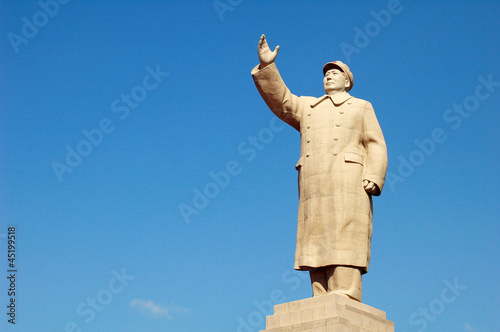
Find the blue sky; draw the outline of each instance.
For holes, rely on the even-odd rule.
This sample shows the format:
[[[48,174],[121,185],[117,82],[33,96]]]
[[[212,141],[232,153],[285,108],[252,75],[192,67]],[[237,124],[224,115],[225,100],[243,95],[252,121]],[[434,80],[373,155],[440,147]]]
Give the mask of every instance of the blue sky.
[[[250,72],[257,63],[257,42],[264,32],[271,47],[281,45],[276,63],[290,90],[297,95],[322,96],[322,67],[327,61],[340,60],[349,65],[356,81],[350,94],[372,102],[385,136],[389,155],[389,172],[383,194],[374,199],[374,229],[370,270],[364,277],[363,302],[385,311],[399,331],[493,331],[500,325],[498,303],[500,292],[498,186],[499,180],[500,40],[500,4],[496,1],[276,1],[220,0],[216,9],[213,1],[0,1],[0,155],[0,331],[247,331],[264,329],[270,303],[296,300],[311,296],[307,273],[293,271],[298,201],[295,164],[300,154],[300,134],[276,121],[255,88]],[[16,325],[7,323],[7,228],[16,227]]]

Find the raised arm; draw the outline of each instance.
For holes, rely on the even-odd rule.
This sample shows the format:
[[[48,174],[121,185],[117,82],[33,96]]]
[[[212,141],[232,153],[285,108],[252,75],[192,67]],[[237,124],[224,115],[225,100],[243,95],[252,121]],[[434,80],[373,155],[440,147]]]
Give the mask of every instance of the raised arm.
[[[291,93],[283,81],[274,62],[279,50],[279,46],[276,46],[275,50],[271,51],[267,43],[265,35],[261,35],[258,46],[259,65],[254,68],[251,73],[257,88],[262,97],[270,109],[281,119],[300,132],[300,125],[301,113],[299,105],[299,97]]]

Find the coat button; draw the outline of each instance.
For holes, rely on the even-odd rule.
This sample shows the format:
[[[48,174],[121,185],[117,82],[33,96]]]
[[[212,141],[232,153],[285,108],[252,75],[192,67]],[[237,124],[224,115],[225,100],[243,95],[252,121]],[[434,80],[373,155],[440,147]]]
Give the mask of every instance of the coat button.
[[[311,140],[309,139],[308,138],[307,143],[310,143]]]
[[[311,116],[311,113],[306,114],[309,116]]]
[[[334,141],[338,141],[338,138],[334,138]]]
[[[309,157],[310,155],[311,154],[306,154],[306,157]]]
[[[344,114],[344,111],[340,111],[340,114]]]
[[[336,124],[336,127],[340,127],[340,124]]]
[[[333,156],[337,156],[337,153],[333,153]]]
[[[310,129],[310,126],[307,126],[307,129]]]

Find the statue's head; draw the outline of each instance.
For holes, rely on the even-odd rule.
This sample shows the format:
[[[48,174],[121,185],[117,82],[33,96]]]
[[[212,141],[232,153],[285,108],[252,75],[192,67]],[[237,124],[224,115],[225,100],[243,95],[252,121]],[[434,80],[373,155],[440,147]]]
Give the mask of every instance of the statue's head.
[[[328,62],[323,68],[324,78],[324,89],[327,94],[337,92],[350,91],[353,85],[353,76],[348,66],[340,61]]]

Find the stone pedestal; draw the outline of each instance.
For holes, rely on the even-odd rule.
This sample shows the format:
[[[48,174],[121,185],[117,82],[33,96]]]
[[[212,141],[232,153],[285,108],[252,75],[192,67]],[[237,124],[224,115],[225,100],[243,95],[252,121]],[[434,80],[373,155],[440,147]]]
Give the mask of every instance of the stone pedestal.
[[[342,295],[332,293],[330,294],[277,305],[274,306],[274,315],[266,317],[266,329],[260,332],[296,332],[300,331],[315,332],[394,332],[394,323],[386,319],[385,312],[359,302],[350,299]]]

